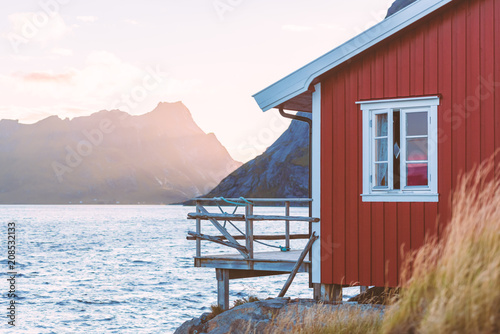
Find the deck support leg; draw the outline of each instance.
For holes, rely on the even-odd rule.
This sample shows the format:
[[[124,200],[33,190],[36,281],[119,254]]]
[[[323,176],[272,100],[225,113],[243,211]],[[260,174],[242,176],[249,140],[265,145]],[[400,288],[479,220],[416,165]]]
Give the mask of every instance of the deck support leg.
[[[229,269],[222,269],[216,268],[217,288],[217,295],[218,305],[224,310],[229,310]]]
[[[201,241],[198,237],[196,240],[196,256],[197,258],[201,257]],[[201,219],[197,218],[196,221],[196,233],[201,234]],[[196,200],[196,213],[200,213],[200,211],[198,207],[200,205],[198,200],[197,202]]]
[[[290,249],[290,222],[291,221],[287,220],[285,222],[285,247],[288,249]],[[285,216],[290,216],[290,203],[291,202],[287,201],[285,203]]]
[[[246,222],[245,226],[246,230],[246,247],[248,251],[248,257],[249,259],[253,259],[254,255],[254,239],[253,224],[253,220],[247,218],[252,215],[253,215],[253,205],[249,204],[247,204],[245,210]],[[249,261],[248,264],[251,270],[254,270],[253,265],[254,265],[253,261]]]
[[[337,284],[321,284],[320,291],[320,300],[325,302],[334,303],[342,302],[342,286]]]
[[[313,298],[314,300],[319,301],[321,298],[321,284],[319,283],[313,283]]]

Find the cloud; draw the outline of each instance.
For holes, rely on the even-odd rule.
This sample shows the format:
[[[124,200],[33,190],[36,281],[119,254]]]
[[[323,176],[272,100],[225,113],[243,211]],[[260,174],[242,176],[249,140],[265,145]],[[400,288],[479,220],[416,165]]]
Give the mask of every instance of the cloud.
[[[14,13],[8,16],[10,24],[10,31],[7,33],[1,36],[9,40],[15,52],[19,52],[19,46],[25,44],[32,42],[45,46],[50,42],[60,40],[71,32],[72,27],[67,24],[59,13],[53,13],[49,15],[41,11],[39,12],[22,12]]]
[[[80,103],[90,100],[101,100],[110,95],[116,94],[132,83],[140,79],[144,72],[143,70],[131,64],[125,62],[110,52],[104,51],[93,51],[86,58],[85,65],[81,68],[68,68],[58,72],[46,71],[17,72],[8,76],[8,79],[17,91],[37,97],[57,99],[63,98],[69,100]]]
[[[125,19],[124,22],[132,25],[138,25],[139,23],[138,21],[131,19]]]
[[[57,71],[42,70],[17,72],[6,75],[0,75],[0,90],[7,95],[9,99],[3,99],[0,105],[3,111],[0,116],[4,118],[8,115],[14,115],[21,120],[31,119],[39,115],[46,116],[56,114],[66,117],[72,117],[84,114],[89,114],[89,110],[97,110],[118,108],[136,114],[149,111],[149,106],[160,100],[180,99],[199,87],[201,81],[195,80],[181,80],[171,77],[161,69],[155,65],[142,68],[127,62],[107,51],[93,51],[87,56],[84,66],[78,68],[70,67]]]
[[[303,32],[310,31],[314,28],[308,26],[292,25],[284,25],[283,24],[282,29],[286,31],[297,32]]]
[[[62,56],[71,56],[73,55],[73,51],[69,49],[59,48],[55,48],[51,50],[51,53],[55,55]]]
[[[89,23],[90,23],[94,22],[98,20],[98,17],[94,16],[77,16],[76,19],[82,22]]]
[[[51,72],[37,72],[23,73],[17,72],[12,75],[12,77],[28,83],[49,83],[66,84],[70,84],[74,77],[75,77],[76,73],[72,72],[68,72],[55,74]]]

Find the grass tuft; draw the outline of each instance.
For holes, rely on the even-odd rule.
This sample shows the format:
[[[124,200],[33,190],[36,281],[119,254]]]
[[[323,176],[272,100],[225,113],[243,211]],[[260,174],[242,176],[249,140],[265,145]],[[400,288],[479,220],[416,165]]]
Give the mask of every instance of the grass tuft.
[[[282,333],[287,333],[308,334],[317,333],[321,334],[325,333],[354,334],[367,334],[378,333],[382,324],[382,318],[379,310],[368,310],[360,306],[339,307],[337,306],[317,304],[309,308],[300,310],[298,306],[292,307],[287,311],[279,314],[264,332],[267,334]]]
[[[261,300],[257,297],[253,296],[249,296],[248,298],[236,299],[234,302],[234,306],[232,307],[236,307],[244,304],[249,303],[260,301]]]
[[[218,315],[223,313],[224,311],[224,309],[219,305],[215,304],[210,306],[211,312],[211,313],[213,316],[214,317]]]
[[[473,172],[463,177],[452,199],[452,214],[451,221],[440,240],[434,239],[430,240],[406,263],[400,299],[386,315],[383,326],[383,333],[500,333],[500,172],[494,170],[493,158],[484,163]]]

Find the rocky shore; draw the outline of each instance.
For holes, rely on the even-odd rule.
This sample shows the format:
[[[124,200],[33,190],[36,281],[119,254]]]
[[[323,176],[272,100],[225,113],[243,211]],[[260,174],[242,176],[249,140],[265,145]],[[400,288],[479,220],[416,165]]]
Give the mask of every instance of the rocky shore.
[[[176,330],[174,334],[196,334],[200,333],[221,334],[229,333],[233,334],[254,333],[262,333],[265,329],[269,329],[270,322],[280,314],[292,311],[300,313],[318,304],[313,299],[302,299],[276,298],[244,304],[233,308],[214,317],[211,313],[205,313],[199,317],[186,322]],[[375,309],[383,313],[383,306],[377,305],[363,305],[355,303],[344,303],[336,305],[324,305],[333,309],[338,308],[358,308]]]

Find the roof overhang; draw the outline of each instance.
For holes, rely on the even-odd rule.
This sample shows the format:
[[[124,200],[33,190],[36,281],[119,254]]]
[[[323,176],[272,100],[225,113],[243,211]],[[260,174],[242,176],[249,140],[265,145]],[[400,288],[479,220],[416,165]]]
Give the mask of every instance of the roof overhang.
[[[407,27],[453,1],[454,0],[420,0],[413,3],[357,36],[308,64],[259,92],[253,96],[260,108],[264,111],[280,106],[285,109],[301,111],[312,111],[312,96],[311,85],[315,79],[373,46],[388,38]]]

